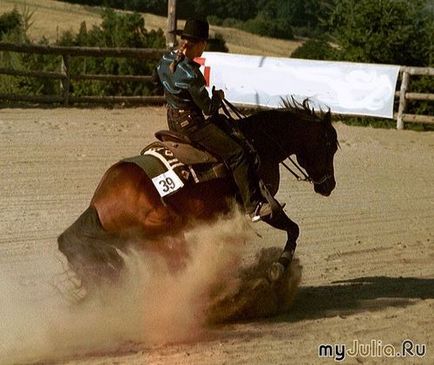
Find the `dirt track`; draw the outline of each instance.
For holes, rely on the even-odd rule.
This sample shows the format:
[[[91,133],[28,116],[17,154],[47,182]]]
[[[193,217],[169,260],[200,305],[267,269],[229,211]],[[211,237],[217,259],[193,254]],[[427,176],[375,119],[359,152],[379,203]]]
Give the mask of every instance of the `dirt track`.
[[[337,188],[328,199],[316,195],[308,184],[298,183],[288,174],[284,173],[279,196],[287,205],[286,212],[300,225],[301,233],[297,255],[303,267],[303,277],[296,300],[289,313],[275,318],[218,326],[207,331],[207,336],[198,341],[165,345],[132,344],[113,351],[69,357],[59,362],[71,364],[213,364],[217,363],[238,364],[292,364],[335,363],[332,358],[319,360],[317,347],[322,343],[352,346],[354,339],[366,345],[375,339],[398,348],[403,340],[410,339],[419,344],[426,344],[428,354],[423,358],[389,359],[385,357],[348,357],[345,364],[434,363],[434,184],[434,133],[351,127],[338,123],[337,127],[341,148],[335,159]],[[0,273],[9,281],[0,288],[32,290],[36,293],[50,278],[47,274],[47,261],[57,265],[56,238],[85,208],[103,172],[113,163],[121,158],[136,155],[157,130],[165,127],[165,110],[161,108],[139,108],[135,109],[1,109],[0,118]],[[255,228],[264,238],[251,240],[246,254],[252,256],[262,247],[280,245],[285,237],[260,224]],[[0,341],[21,315],[16,310],[17,319],[6,318],[7,312],[0,310]],[[3,342],[0,346],[0,364],[8,364],[8,349]],[[23,326],[22,338],[33,336],[32,329]],[[9,308],[19,305],[2,298],[0,304],[8,303]],[[35,297],[30,297],[27,310],[31,311]],[[22,352],[31,350],[9,342]]]

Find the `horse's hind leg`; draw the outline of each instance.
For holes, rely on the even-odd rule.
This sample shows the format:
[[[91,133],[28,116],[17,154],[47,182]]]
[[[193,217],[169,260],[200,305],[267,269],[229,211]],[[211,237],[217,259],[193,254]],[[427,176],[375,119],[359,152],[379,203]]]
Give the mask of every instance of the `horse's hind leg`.
[[[274,213],[271,217],[264,218],[264,221],[273,227],[287,232],[287,241],[283,250],[279,258],[276,262],[272,264],[269,270],[269,277],[272,281],[276,281],[280,279],[283,273],[287,270],[293,259],[297,244],[296,242],[298,238],[299,234],[299,229],[298,225],[294,222],[285,214],[283,210],[278,210],[280,211]]]
[[[117,251],[115,246],[119,239],[116,235],[106,232],[101,225],[96,209],[91,206],[83,212],[79,218],[67,229],[58,237],[58,245],[59,249],[66,257],[70,266],[79,277],[86,288],[99,285],[105,281],[115,281],[118,277],[124,265],[123,260]]]

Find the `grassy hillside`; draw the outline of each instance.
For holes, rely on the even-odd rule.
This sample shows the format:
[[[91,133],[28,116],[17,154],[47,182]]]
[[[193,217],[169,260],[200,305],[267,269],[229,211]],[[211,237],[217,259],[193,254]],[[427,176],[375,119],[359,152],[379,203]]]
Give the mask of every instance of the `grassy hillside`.
[[[34,12],[32,19],[33,23],[29,31],[29,35],[31,39],[36,40],[44,36],[51,41],[55,41],[59,34],[63,31],[73,29],[71,30],[78,31],[81,22],[85,21],[89,29],[92,25],[99,24],[100,20],[99,13],[100,9],[96,8],[77,5],[51,0],[0,0],[0,13],[11,10],[15,7],[21,12],[25,9]],[[211,26],[211,32],[217,32],[223,35],[230,52],[234,53],[251,54],[273,56],[288,56],[297,47],[302,43],[299,41],[289,41],[257,36],[237,29]],[[144,14],[146,29],[166,28],[167,18],[157,16],[150,14]],[[178,20],[178,28],[183,28],[184,21]]]

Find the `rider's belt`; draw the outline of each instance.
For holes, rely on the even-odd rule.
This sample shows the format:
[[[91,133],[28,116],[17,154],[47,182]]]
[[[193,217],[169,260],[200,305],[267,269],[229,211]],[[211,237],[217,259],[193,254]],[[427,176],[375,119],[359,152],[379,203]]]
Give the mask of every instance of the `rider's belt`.
[[[169,122],[176,124],[177,127],[181,129],[194,125],[200,124],[204,119],[202,113],[199,113],[193,109],[180,109],[168,108],[167,114]]]
[[[169,109],[168,111],[168,115],[170,119],[174,122],[180,127],[185,127],[189,125],[190,123],[189,119],[191,119],[190,114],[190,110],[180,109]]]

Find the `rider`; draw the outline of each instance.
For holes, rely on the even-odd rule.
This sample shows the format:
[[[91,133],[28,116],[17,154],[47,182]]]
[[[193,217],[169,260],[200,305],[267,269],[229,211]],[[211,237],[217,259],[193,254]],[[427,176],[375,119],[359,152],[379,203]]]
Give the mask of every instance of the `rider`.
[[[192,141],[202,146],[210,152],[220,157],[231,171],[235,182],[240,192],[246,211],[254,222],[272,214],[271,205],[262,196],[259,186],[259,178],[254,165],[250,161],[244,148],[233,138],[216,124],[220,116],[216,115],[224,95],[223,90],[214,91],[211,99],[206,89],[206,82],[199,69],[200,65],[193,60],[201,56],[207,44],[209,32],[209,24],[205,21],[192,19],[187,21],[183,31],[178,33],[181,37],[181,43],[179,48],[164,55],[157,67],[154,76],[162,84],[167,102],[167,118],[170,129],[184,134]],[[203,115],[210,116],[206,119]]]

